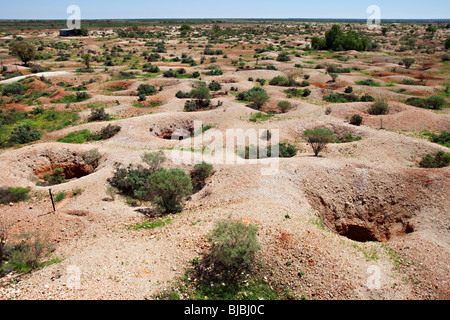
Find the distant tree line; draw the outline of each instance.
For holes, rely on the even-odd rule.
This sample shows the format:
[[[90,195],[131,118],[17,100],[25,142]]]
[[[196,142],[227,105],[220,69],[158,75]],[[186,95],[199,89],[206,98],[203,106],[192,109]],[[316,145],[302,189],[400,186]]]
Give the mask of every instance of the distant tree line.
[[[316,50],[321,50],[344,51],[348,50],[367,51],[373,49],[373,45],[369,38],[353,30],[351,30],[346,33],[344,33],[339,25],[333,25],[330,30],[326,31],[324,39],[316,36],[311,39],[311,47]]]

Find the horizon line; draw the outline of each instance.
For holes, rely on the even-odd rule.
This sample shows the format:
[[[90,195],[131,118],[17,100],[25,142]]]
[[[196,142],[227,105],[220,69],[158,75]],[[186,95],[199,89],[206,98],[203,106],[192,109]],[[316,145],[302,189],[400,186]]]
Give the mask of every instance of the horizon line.
[[[80,20],[356,20],[367,21],[367,18],[293,18],[295,17],[287,18],[264,17],[262,18],[249,18],[241,17],[233,18],[229,17],[225,18],[214,17],[192,18],[185,18],[181,17],[175,18],[140,18],[135,17],[131,18],[86,18]],[[56,20],[67,21],[67,19],[55,18],[0,18],[0,21],[5,20],[28,21],[26,20],[42,21],[51,20],[55,21]],[[443,20],[450,21],[450,18],[385,18],[380,21],[387,20]]]

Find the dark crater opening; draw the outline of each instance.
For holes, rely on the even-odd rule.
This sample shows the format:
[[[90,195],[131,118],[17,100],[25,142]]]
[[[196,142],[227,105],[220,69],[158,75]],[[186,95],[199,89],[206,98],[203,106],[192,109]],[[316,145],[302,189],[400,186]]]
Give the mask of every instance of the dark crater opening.
[[[194,136],[194,126],[192,122],[188,124],[180,124],[178,125],[172,124],[165,128],[158,128],[154,127],[150,128],[150,132],[154,134],[161,139],[179,141],[188,139]]]

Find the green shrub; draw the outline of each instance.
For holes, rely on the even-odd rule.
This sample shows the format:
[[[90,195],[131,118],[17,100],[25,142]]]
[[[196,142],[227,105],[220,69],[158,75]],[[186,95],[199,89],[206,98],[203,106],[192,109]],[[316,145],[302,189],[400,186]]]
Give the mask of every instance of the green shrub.
[[[45,181],[50,185],[54,185],[61,184],[67,182],[63,169],[57,168],[56,168],[51,172],[53,173],[47,173],[43,176],[44,180]]]
[[[46,237],[44,237],[39,233],[25,233],[20,235],[20,241],[14,245],[8,258],[8,265],[14,270],[20,273],[28,272],[39,267],[42,262],[42,259],[48,255],[53,249],[52,245],[50,243]]]
[[[279,54],[277,58],[277,61],[284,62],[291,61],[290,57],[289,57],[288,53],[284,52],[283,52]]]
[[[406,68],[407,69],[408,69],[417,61],[413,58],[407,57],[405,58],[403,58],[402,61],[404,64]]]
[[[431,140],[432,142],[440,144],[449,148],[450,148],[450,131],[443,130],[440,135],[432,134],[431,136]]]
[[[360,98],[361,103],[362,102],[374,102],[375,100],[375,98],[370,95],[366,94],[364,95]]]
[[[88,138],[92,136],[92,132],[86,129],[84,130],[69,133],[68,135],[64,137],[57,140],[58,142],[67,143],[79,144],[84,143],[88,141]]]
[[[327,72],[330,74],[348,73],[352,72],[351,71],[349,68],[340,68],[334,64],[328,64],[326,68]]]
[[[110,116],[106,113],[104,108],[102,106],[101,108],[93,109],[92,110],[90,115],[88,118],[88,122],[101,121],[108,121],[110,120]]]
[[[250,116],[249,121],[254,122],[261,121],[265,121],[273,117],[273,113],[270,113],[266,114],[261,112],[258,112],[254,113]]]
[[[143,70],[144,72],[153,73],[158,73],[160,72],[160,68],[158,66],[154,65],[153,65],[150,63],[143,65]]]
[[[27,188],[15,187],[17,188],[0,188],[0,204],[3,204],[14,203],[28,200],[30,198],[29,195],[30,190],[31,189]]]
[[[351,86],[349,86],[345,89],[345,93],[350,94],[353,92],[353,87]]]
[[[350,124],[354,125],[359,126],[361,125],[363,121],[363,117],[360,115],[356,114],[352,116],[350,120]]]
[[[213,80],[209,85],[209,89],[212,91],[217,91],[221,89],[222,87],[220,83],[216,81]]]
[[[180,90],[180,91],[177,92],[176,95],[177,98],[182,99],[191,98],[190,93],[188,92],[184,92]]]
[[[117,134],[121,131],[121,127],[117,125],[113,125],[109,124],[108,126],[104,127],[98,132],[94,133],[87,137],[87,140],[92,140],[97,141],[102,140],[106,140],[111,138]]]
[[[23,86],[20,82],[12,82],[14,83],[6,84],[5,84],[2,90],[2,95],[21,95],[25,92],[25,88]]]
[[[289,158],[294,157],[297,153],[298,151],[296,147],[288,143],[282,143],[278,144],[275,150],[278,150],[278,157],[283,158]],[[268,149],[268,157],[272,157],[276,156],[271,153],[272,148],[270,146],[266,149]]]
[[[204,162],[201,163],[196,165],[191,173],[191,181],[193,186],[193,190],[196,191],[200,190],[204,187],[206,182],[205,181],[214,174],[214,169],[212,165],[208,163]]]
[[[94,167],[95,169],[98,165],[99,161],[102,157],[102,154],[97,150],[99,149],[93,149],[81,154],[81,156],[85,162],[86,163]]]
[[[239,150],[238,153],[239,156],[245,159],[253,159],[276,158],[290,158],[295,156],[298,151],[296,147],[288,143],[281,143],[274,146],[269,146],[265,149],[261,149],[257,146],[252,145],[250,146],[246,146],[244,150]]]
[[[138,95],[142,95],[147,96],[153,95],[157,93],[157,89],[153,86],[148,84],[140,84],[138,88]]]
[[[450,165],[450,153],[449,153],[442,151],[438,151],[437,153],[433,154],[428,154],[424,156],[420,162],[420,167],[425,168],[442,168]]]
[[[346,94],[338,92],[339,93],[333,93],[327,96],[323,96],[323,99],[328,102],[333,103],[340,103],[353,102],[357,102],[361,100],[355,95],[351,94]]]
[[[151,173],[142,166],[138,165],[138,166],[129,165],[128,167],[124,168],[119,164],[115,164],[116,169],[113,176],[110,180],[111,185],[117,188],[123,195],[135,198],[141,200],[150,200],[148,192],[148,178]]]
[[[152,173],[160,169],[162,165],[167,159],[162,150],[159,151],[150,153],[145,153],[142,157],[143,162],[144,162],[148,165],[149,169],[148,169],[150,173]]]
[[[257,238],[257,228],[252,225],[248,225],[248,226],[241,222],[236,222],[230,219],[217,222],[216,226],[209,236],[208,240],[210,244],[210,248],[209,255],[214,263],[223,267],[232,272],[237,272],[248,266],[254,261],[255,255],[260,248]]]
[[[148,191],[152,202],[158,209],[164,213],[174,213],[182,211],[182,201],[193,192],[193,187],[189,175],[183,170],[176,168],[171,170],[159,169],[148,177],[148,184],[150,187]]]
[[[251,102],[253,107],[257,108],[255,109],[260,109],[270,98],[264,89],[257,87],[255,87],[247,91],[248,96],[247,100]]]
[[[285,76],[276,76],[269,81],[269,84],[275,86],[297,86],[300,85],[296,82],[294,77],[289,77],[289,78]]]
[[[307,97],[311,94],[311,90],[307,88],[303,90],[303,95],[301,96],[306,97]]]
[[[389,105],[384,101],[376,101],[368,110],[367,112],[372,115],[385,115],[389,113]]]
[[[435,95],[424,99],[424,98],[413,97],[409,98],[405,101],[406,104],[422,108],[439,110],[443,108],[447,103],[445,99],[445,98]]]
[[[66,195],[64,192],[60,192],[58,193],[57,193],[55,197],[55,201],[56,203],[60,202],[65,199]]]
[[[9,141],[8,139],[9,144],[13,145],[16,144],[23,144],[35,141],[40,140],[42,136],[42,132],[38,130],[34,129],[28,124],[25,123],[17,127],[15,127],[9,136]]]
[[[371,79],[367,79],[367,80],[356,81],[355,84],[359,85],[370,86],[379,87],[382,85],[378,83]]]
[[[326,146],[329,143],[335,142],[337,140],[335,135],[333,131],[327,129],[319,128],[315,128],[313,129],[305,130],[302,136],[310,145],[314,152],[316,157]]]
[[[280,101],[278,104],[278,106],[281,110],[282,113],[284,113],[288,111],[292,106],[290,102],[288,101]]]

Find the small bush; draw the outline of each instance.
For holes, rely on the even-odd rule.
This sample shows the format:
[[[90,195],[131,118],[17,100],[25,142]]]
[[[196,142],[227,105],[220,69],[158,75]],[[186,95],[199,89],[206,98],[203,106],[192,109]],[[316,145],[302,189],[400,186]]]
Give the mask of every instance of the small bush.
[[[450,131],[443,130],[440,135],[432,134],[431,136],[431,140],[432,142],[440,144],[449,148],[450,148]]]
[[[15,187],[17,188],[0,188],[0,204],[16,203],[17,202],[25,201],[29,199],[29,194],[30,190],[31,189],[27,188]]]
[[[367,80],[356,81],[355,84],[359,85],[370,86],[379,87],[382,85],[378,83],[371,79],[367,79]]]
[[[207,179],[214,174],[214,169],[212,165],[208,163],[204,162],[201,163],[196,165],[191,173],[191,179],[194,191],[196,191],[200,190],[204,187],[206,183],[206,179]]]
[[[335,142],[337,140],[335,135],[333,131],[327,129],[319,128],[305,130],[302,136],[311,146],[316,157],[326,146],[329,143]]]
[[[58,193],[57,193],[55,197],[55,201],[56,203],[60,202],[65,199],[66,195],[64,192],[60,192]]]
[[[101,108],[93,109],[92,108],[91,114],[88,119],[88,122],[101,121],[108,121],[110,120],[110,116],[106,113],[104,108],[102,106]]]
[[[12,269],[20,273],[28,272],[39,267],[40,263],[41,263],[43,258],[49,254],[53,249],[53,248],[47,238],[38,233],[25,233],[20,235],[21,240],[18,244],[14,245],[12,249],[8,261],[8,265],[12,266]]]
[[[157,93],[157,89],[153,86],[148,84],[141,84],[138,88],[138,93],[139,97],[141,95],[148,96],[153,95]]]
[[[180,99],[184,99],[191,98],[190,93],[188,92],[184,92],[180,90],[180,92],[179,90],[176,94],[176,97]]]
[[[35,141],[40,140],[42,136],[42,132],[38,130],[34,129],[28,124],[25,123],[17,127],[15,127],[9,136],[9,144],[13,145],[16,144],[23,144]]]
[[[375,100],[375,98],[370,95],[366,94],[364,95],[360,98],[361,103],[362,102],[374,102]]]
[[[345,93],[350,94],[353,92],[353,87],[351,86],[349,86],[345,89]]]
[[[420,167],[425,168],[442,168],[450,165],[450,153],[449,153],[442,151],[438,151],[437,153],[433,154],[428,154],[424,156],[420,162]]]
[[[3,89],[2,90],[2,95],[22,95],[25,91],[25,89],[21,83],[17,82],[15,82],[8,84],[4,85]]]
[[[110,181],[110,183],[126,196],[132,197],[141,200],[150,200],[147,190],[148,190],[148,178],[151,173],[141,166],[134,166],[130,165],[124,169],[120,164],[116,164],[116,170],[113,176]]]
[[[86,129],[84,130],[69,133],[68,135],[62,138],[60,138],[56,141],[63,143],[67,143],[80,144],[87,142],[90,137],[92,136],[92,132]]]
[[[157,66],[153,65],[150,63],[143,65],[143,70],[144,72],[153,73],[158,73],[160,72],[160,68]]]
[[[155,172],[148,177],[148,183],[150,187],[148,190],[152,202],[158,209],[164,213],[176,213],[182,211],[182,201],[193,192],[193,187],[189,175],[183,170],[176,168],[169,170],[161,169]]]
[[[142,156],[142,160],[149,166],[149,172],[152,173],[160,169],[162,165],[167,159],[162,150],[159,151],[150,153],[146,153]]]
[[[87,140],[92,140],[97,141],[102,140],[106,140],[111,138],[117,134],[121,131],[121,127],[116,125],[113,125],[109,124],[109,125],[103,128],[98,132],[91,135],[87,137]]]
[[[47,173],[43,176],[44,180],[45,181],[50,185],[54,185],[61,184],[67,182],[63,169],[57,168],[53,170],[52,173]]]
[[[275,86],[297,86],[299,85],[295,80],[293,77],[289,78],[284,76],[276,76],[269,81],[269,84]]]
[[[414,97],[408,98],[405,102],[406,104],[422,108],[439,110],[443,108],[447,103],[445,99],[442,97],[435,95],[424,99],[422,98]]]
[[[281,110],[282,113],[286,113],[289,109],[291,109],[292,106],[290,102],[288,101],[280,101],[278,104],[278,106]]]
[[[355,114],[355,115],[352,116],[350,120],[350,124],[354,125],[359,126],[361,125],[363,121],[363,117],[360,115]]]
[[[220,83],[216,81],[213,80],[209,85],[209,89],[212,91],[217,91],[221,89],[222,87]]]
[[[280,53],[277,58],[277,61],[284,62],[291,61],[291,59],[288,54],[289,53],[284,52],[282,53]]]
[[[372,115],[385,115],[389,113],[389,105],[384,101],[376,101],[368,110],[367,112]]]
[[[217,222],[215,229],[211,233],[208,239],[211,246],[209,254],[213,262],[231,271],[238,271],[250,265],[254,260],[255,254],[260,248],[257,238],[257,229],[255,226],[233,221],[230,218],[227,220]]]
[[[256,108],[257,109],[261,109],[262,107],[270,98],[267,94],[265,90],[261,88],[256,87],[252,89],[251,89],[247,92],[248,96],[248,101],[252,102],[252,106]]]
[[[85,162],[86,163],[94,167],[94,168],[98,166],[99,161],[102,157],[102,154],[97,150],[99,149],[92,149],[82,154],[81,156]]]
[[[413,58],[407,57],[405,58],[403,58],[402,61],[404,64],[406,68],[407,69],[408,69],[417,61]]]

